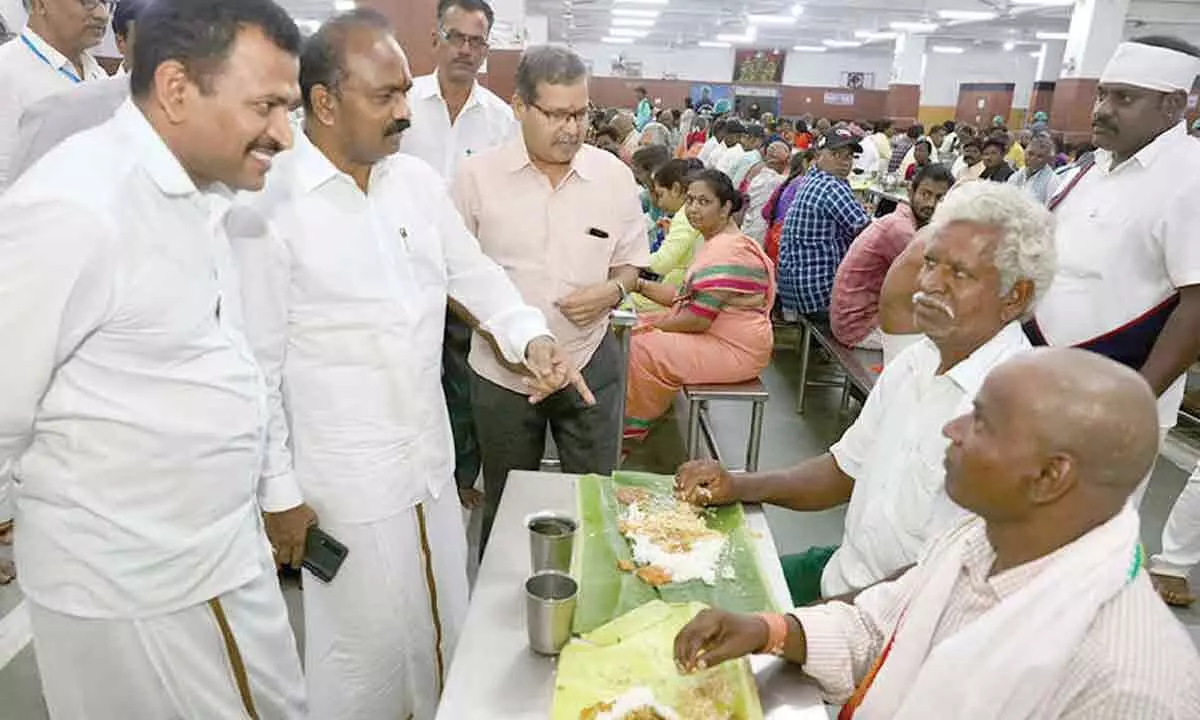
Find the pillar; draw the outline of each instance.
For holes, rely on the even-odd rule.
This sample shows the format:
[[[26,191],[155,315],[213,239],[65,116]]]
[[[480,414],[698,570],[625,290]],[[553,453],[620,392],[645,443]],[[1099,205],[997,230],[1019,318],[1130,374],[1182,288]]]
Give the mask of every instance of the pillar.
[[[1061,74],[1055,85],[1051,112],[1051,128],[1063,132],[1065,141],[1075,142],[1091,138],[1091,118],[1098,78],[1121,40],[1130,0],[1076,0],[1065,48]]]
[[[1051,113],[1056,82],[1061,72],[1066,45],[1066,41],[1048,41],[1043,43],[1038,54],[1038,63],[1026,114],[1026,122],[1030,124],[1035,113],[1040,112]]]
[[[902,128],[917,122],[920,100],[920,91],[925,69],[926,36],[903,33],[896,38],[894,56],[885,112],[888,118]]]
[[[429,74],[434,70],[435,62],[433,51],[434,33],[436,29],[437,0],[358,0],[358,6],[376,10],[389,19],[395,32],[397,39],[407,55],[413,76]]]

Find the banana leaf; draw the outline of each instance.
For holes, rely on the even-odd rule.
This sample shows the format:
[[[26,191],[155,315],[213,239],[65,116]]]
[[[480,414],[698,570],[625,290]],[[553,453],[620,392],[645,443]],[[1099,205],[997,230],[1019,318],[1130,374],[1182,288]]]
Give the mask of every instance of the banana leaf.
[[[635,687],[649,688],[658,703],[671,707],[681,717],[691,720],[709,716],[739,720],[762,720],[763,713],[752,673],[745,658],[690,676],[681,676],[674,665],[673,652],[674,640],[679,631],[706,606],[700,603],[670,604],[655,600],[573,641],[563,650],[558,663],[554,704],[551,716],[553,720],[579,720],[583,710],[601,702],[609,702]]]
[[[639,473],[617,472],[614,477],[584,476],[578,484],[578,516],[581,520],[579,540],[576,544],[572,570],[580,585],[573,627],[575,634],[586,633],[654,599],[661,599],[669,603],[698,602],[736,612],[754,612],[778,610],[773,601],[746,525],[744,509],[738,504],[706,511],[706,522],[710,528],[729,535],[717,583],[710,586],[699,580],[665,585],[658,588],[645,584],[633,574],[619,569],[618,561],[633,562],[629,542],[618,531],[620,504],[615,495],[619,487],[639,487],[661,496],[668,496],[673,492],[674,482],[672,477]]]

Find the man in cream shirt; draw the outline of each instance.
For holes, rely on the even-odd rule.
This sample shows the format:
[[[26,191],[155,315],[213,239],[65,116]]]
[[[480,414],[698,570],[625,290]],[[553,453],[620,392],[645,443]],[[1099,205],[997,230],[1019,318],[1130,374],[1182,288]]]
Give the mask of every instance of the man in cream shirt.
[[[1017,188],[989,183],[968,183],[952,190],[935,212],[924,247],[924,263],[914,295],[917,327],[926,336],[885,367],[857,420],[828,452],[790,469],[732,477],[711,462],[686,465],[677,480],[684,495],[709,505],[739,501],[768,502],[801,511],[823,510],[849,503],[841,547],[814,548],[803,554],[782,558],[793,601],[797,606],[859,590],[889,577],[915,562],[924,543],[959,520],[961,511],[946,501],[942,460],[946,444],[940,428],[968,408],[990,370],[1030,346],[1019,326],[1054,277],[1053,221],[1048,212]]]
[[[467,543],[453,481],[452,444],[440,379],[443,321],[448,294],[461,303],[496,341],[508,362],[534,371],[543,395],[559,389],[566,379],[566,359],[551,339],[543,314],[525,304],[501,267],[486,257],[465,227],[437,173],[421,160],[395,152],[410,117],[405,96],[411,85],[407,62],[384,17],[364,9],[331,18],[307,43],[300,68],[306,118],[294,151],[279,159],[264,192],[239,204],[227,223],[242,277],[248,333],[267,381],[272,422],[263,481],[272,491],[264,500],[268,529],[282,557],[298,565],[308,524],[315,522],[350,549],[338,575],[328,584],[307,573],[304,584],[306,662],[311,718],[351,720],[432,719],[467,608]]]
[[[173,0],[155,4],[143,17],[131,87],[133,96],[108,123],[63,142],[0,197],[0,332],[20,351],[6,353],[0,380],[0,468],[10,463],[17,487],[16,558],[26,596],[41,681],[50,715],[57,720],[104,718],[301,719],[306,711],[300,663],[258,508],[268,404],[262,377],[241,328],[240,293],[221,219],[228,207],[227,188],[260,189],[273,155],[293,142],[286,109],[299,99],[296,62],[301,35],[287,13],[269,0]]]
[[[16,38],[0,47],[0,192],[15,180],[10,168],[14,146],[17,140],[19,122],[25,109],[42,98],[84,82],[107,78],[107,73],[87,51],[102,40],[107,28],[109,0],[24,0],[25,8],[29,14],[28,24]],[[0,511],[0,521],[5,519]]]
[[[432,74],[415,78],[409,96],[412,127],[402,135],[400,151],[425,160],[446,182],[451,182],[462,159],[511,139],[517,132],[516,120],[509,105],[476,81],[476,77],[487,56],[490,31],[494,21],[494,12],[485,0],[441,0],[438,4],[434,41],[437,70]],[[481,468],[481,459],[470,401],[470,370],[467,362],[472,334],[471,324],[452,309],[446,313],[442,380],[455,442],[455,475],[461,500],[466,507],[476,507],[483,496],[475,487]]]

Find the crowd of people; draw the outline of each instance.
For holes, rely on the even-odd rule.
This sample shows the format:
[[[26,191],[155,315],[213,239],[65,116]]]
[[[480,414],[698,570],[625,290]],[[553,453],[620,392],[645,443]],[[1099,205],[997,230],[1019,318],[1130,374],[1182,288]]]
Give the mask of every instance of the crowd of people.
[[[659,110],[640,87],[630,110],[600,111],[590,102],[587,63],[568,47],[527,47],[516,70],[514,97],[503,100],[478,83],[496,16],[485,0],[439,0],[433,74],[415,77],[386,17],[365,8],[335,15],[307,38],[273,0],[119,0],[111,16],[126,61],[110,79],[89,54],[110,19],[108,0],[29,0],[30,24],[0,54],[0,333],[12,339],[0,378],[0,542],[15,539],[16,567],[0,568],[0,582],[21,574],[46,704],[53,718],[433,718],[466,613],[468,549],[461,508],[481,511],[485,547],[511,470],[539,470],[549,434],[565,472],[606,474],[654,428],[684,384],[749,381],[770,364],[777,322],[826,323],[843,344],[884,349],[884,370],[857,420],[829,451],[794,468],[734,477],[710,461],[681,467],[677,492],[699,505],[765,501],[805,512],[849,505],[841,545],[781,558],[796,611],[755,617],[705,612],[677,638],[676,657],[683,672],[759,650],[785,655],[858,717],[1192,718],[1200,714],[1200,655],[1161,602],[1190,603],[1186,575],[1200,560],[1200,468],[1193,475],[1164,531],[1163,552],[1143,561],[1135,509],[1200,347],[1200,248],[1193,242],[1200,174],[1178,174],[1179,163],[1200,168],[1200,147],[1182,122],[1200,51],[1171,37],[1123,42],[1102,77],[1094,114],[1096,145],[1062,155],[1042,116],[1020,133],[950,124],[930,128],[776,117],[719,104]],[[304,574],[302,665],[277,576],[279,566],[300,567],[313,526],[350,549],[332,582]],[[907,201],[875,217],[848,180],[855,173],[906,182]],[[618,307],[637,309],[627,365],[608,321]]]

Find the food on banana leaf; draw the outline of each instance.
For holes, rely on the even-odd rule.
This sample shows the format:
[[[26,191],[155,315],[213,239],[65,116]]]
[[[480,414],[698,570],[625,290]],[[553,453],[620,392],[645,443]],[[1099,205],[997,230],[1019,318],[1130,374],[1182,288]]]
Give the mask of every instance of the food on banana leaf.
[[[673,577],[670,571],[660,567],[652,565],[648,565],[640,568],[636,571],[635,575],[644,582],[651,586],[658,587],[669,584],[673,581]]]
[[[558,666],[552,720],[760,720],[763,716],[754,680],[746,660],[731,661],[692,675],[680,675],[674,663],[674,640],[679,631],[706,606],[700,603],[672,605],[655,600],[573,641],[563,650]]]
[[[695,601],[737,612],[756,612],[776,610],[740,505],[689,511],[705,526],[687,525],[700,534],[675,537],[676,541],[707,542],[719,535],[723,546],[716,558],[712,585],[703,578],[680,581],[679,567],[671,567],[643,551],[642,558],[635,558],[635,548],[620,531],[631,508],[646,503],[666,504],[673,501],[674,478],[667,476],[619,472],[613,478],[586,475],[579,480],[577,498],[580,529],[574,548],[572,574],[580,583],[573,628],[576,634],[588,632],[656,598],[678,603]],[[682,575],[703,575],[708,563],[703,557],[693,559]],[[666,583],[652,586],[634,573],[641,567],[648,579]]]
[[[716,582],[719,565],[727,540],[725,535],[709,528],[699,508],[671,497],[648,496],[641,501],[627,505],[618,526],[621,532],[632,544],[634,560],[644,568],[649,565],[654,571],[638,576],[655,586],[666,584],[663,580],[680,583],[698,579],[711,586]]]

